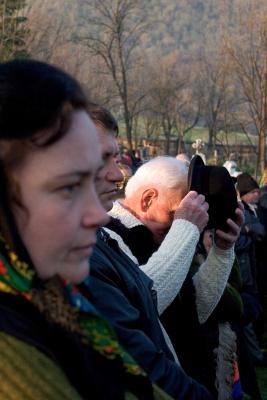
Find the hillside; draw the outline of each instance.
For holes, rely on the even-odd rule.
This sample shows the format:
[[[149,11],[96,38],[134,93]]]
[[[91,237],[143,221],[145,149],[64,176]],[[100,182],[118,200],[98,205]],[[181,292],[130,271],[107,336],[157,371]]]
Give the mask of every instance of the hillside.
[[[261,113],[261,104],[265,103],[264,92],[264,55],[267,48],[263,39],[267,18],[267,0],[119,0],[67,0],[28,0],[31,5],[28,15],[30,37],[27,50],[31,56],[59,65],[76,76],[88,90],[89,95],[94,101],[105,105],[123,121],[128,142],[131,148],[133,136],[139,134],[135,127],[144,120],[144,129],[139,130],[149,134],[163,134],[166,140],[166,152],[168,152],[168,142],[173,133],[182,140],[189,140],[189,131],[195,125],[207,128],[210,145],[214,141],[222,140],[218,133],[223,130],[227,135],[232,132],[242,132],[259,134],[259,130],[266,118]],[[143,16],[147,24],[137,24]],[[246,140],[238,135],[234,134],[235,140]],[[135,34],[136,26],[143,32]],[[127,16],[123,19],[125,8]]]
[[[233,23],[235,5],[241,0],[178,0],[144,0],[142,3],[143,11],[152,22],[142,39],[142,44],[143,48],[156,48],[164,54],[167,54],[179,49],[189,56],[191,52],[201,47],[205,41],[214,41],[220,33],[220,26],[224,24],[228,25],[230,30]],[[48,15],[53,19],[59,18],[59,21],[63,15],[65,23],[72,22],[71,26],[72,30],[81,24],[81,17],[86,17],[86,0],[53,0],[29,0],[29,3],[35,11],[31,15],[32,23],[36,18],[37,14]]]
[[[150,2],[150,16],[159,21],[155,25],[155,29],[152,29],[147,39],[147,46],[160,46],[164,54],[179,49],[188,53],[201,47],[206,40],[215,39],[219,32],[220,25],[224,23],[230,26],[233,15],[234,3],[236,2],[232,0],[223,1],[217,0],[182,0],[178,2],[174,0],[154,0]]]

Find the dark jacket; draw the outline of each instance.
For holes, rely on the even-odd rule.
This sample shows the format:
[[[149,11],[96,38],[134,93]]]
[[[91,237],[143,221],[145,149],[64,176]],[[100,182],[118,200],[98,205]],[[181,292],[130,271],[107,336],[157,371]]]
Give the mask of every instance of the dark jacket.
[[[262,241],[265,235],[264,226],[260,223],[259,219],[255,216],[253,212],[245,202],[243,202],[244,210],[245,222],[241,229],[240,235],[236,243],[235,249],[239,264],[244,287],[256,293],[257,291],[256,277],[257,273],[257,264],[256,243]]]
[[[267,270],[266,266],[267,254],[267,234],[266,236],[267,228],[267,193],[263,192],[260,197],[258,203],[257,213],[259,220],[263,225],[265,229],[265,235],[262,241],[257,243],[257,248],[255,250],[259,252],[258,275],[258,289],[261,296],[263,296],[263,303],[264,301],[264,297],[267,293]]]
[[[92,296],[92,300],[96,303],[98,308],[114,327],[121,343],[124,347],[146,371],[152,381],[156,383],[168,393],[178,400],[210,399],[211,397],[206,389],[185,374],[179,365],[175,362],[172,354],[166,344],[158,319],[155,294],[152,290],[152,282],[127,255],[120,251],[116,241],[111,239],[105,232],[101,231],[98,236],[98,242],[90,261],[91,269],[90,285],[89,289]]]
[[[34,305],[20,296],[11,295],[6,293],[0,292],[0,331],[19,340],[21,344],[25,343],[36,349],[47,357],[65,373],[68,381],[65,385],[70,383],[76,390],[83,399],[121,400],[125,399],[125,392],[129,391],[136,394],[136,398],[145,400],[153,398],[151,386],[146,378],[123,373],[125,372],[120,360],[116,358],[112,360],[106,358],[88,346],[83,345],[79,336],[69,332],[57,325],[48,322],[44,316],[36,309]],[[25,367],[30,365],[36,350],[32,355],[26,347],[24,354],[26,358],[18,371],[19,372]],[[56,369],[52,369],[49,371],[44,371],[44,375],[41,380],[44,385],[48,383]],[[63,398],[63,392],[52,398]],[[52,378],[52,388],[57,387]],[[30,385],[35,385],[35,382],[30,382]],[[27,375],[27,382],[31,378]],[[5,368],[5,375],[7,372],[7,368]],[[3,371],[0,371],[2,376]]]
[[[257,273],[257,261],[256,245],[262,241],[265,235],[265,231],[263,226],[253,212],[245,202],[243,202],[244,208],[245,222],[241,229],[240,235],[236,243],[235,248],[236,255],[239,263],[242,281],[242,298],[244,305],[244,310],[243,321],[245,325],[256,319],[261,311],[261,308],[258,296]]]

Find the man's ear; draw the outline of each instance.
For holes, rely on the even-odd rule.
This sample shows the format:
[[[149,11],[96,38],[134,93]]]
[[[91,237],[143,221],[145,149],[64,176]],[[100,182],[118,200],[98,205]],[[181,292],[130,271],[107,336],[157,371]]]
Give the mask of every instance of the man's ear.
[[[154,188],[150,188],[145,190],[144,190],[141,197],[141,210],[144,212],[148,211],[148,210],[152,204],[158,197],[158,190]]]

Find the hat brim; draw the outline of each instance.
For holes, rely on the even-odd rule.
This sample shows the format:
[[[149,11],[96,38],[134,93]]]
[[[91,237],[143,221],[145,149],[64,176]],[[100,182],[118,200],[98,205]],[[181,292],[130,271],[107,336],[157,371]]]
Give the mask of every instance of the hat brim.
[[[227,231],[229,227],[226,222],[229,217],[233,220],[236,218],[235,211],[238,205],[235,187],[232,179],[229,173],[225,167],[215,166],[206,166],[200,156],[197,155],[192,158],[189,168],[188,179],[188,190],[192,190],[204,195],[209,205],[209,220],[207,228],[211,229],[213,228]]]

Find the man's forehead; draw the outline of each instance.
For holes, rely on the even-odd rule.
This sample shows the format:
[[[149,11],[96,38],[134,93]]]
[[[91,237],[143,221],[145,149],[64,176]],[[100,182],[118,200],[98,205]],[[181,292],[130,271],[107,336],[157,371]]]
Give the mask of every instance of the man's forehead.
[[[119,151],[119,147],[114,133],[100,126],[97,126],[98,137],[101,148],[102,154],[108,153],[113,154],[117,154]]]
[[[117,141],[115,137],[112,133],[107,133],[105,136],[104,142],[102,148],[102,152],[110,153],[114,155],[115,155],[119,153],[119,147]]]

